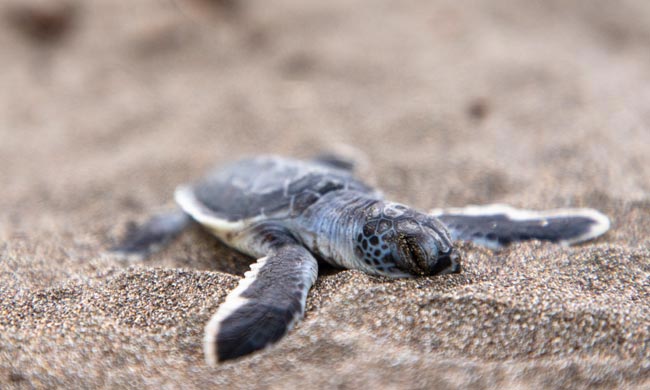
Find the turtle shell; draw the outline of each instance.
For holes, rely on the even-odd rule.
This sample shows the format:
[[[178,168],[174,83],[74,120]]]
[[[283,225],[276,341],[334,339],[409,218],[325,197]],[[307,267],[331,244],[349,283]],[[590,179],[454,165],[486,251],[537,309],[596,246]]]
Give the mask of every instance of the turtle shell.
[[[317,161],[305,161],[273,156],[264,156],[241,160],[214,170],[193,185],[179,187],[176,194],[177,201],[186,212],[202,223],[202,217],[221,220],[225,223],[233,223],[232,228],[251,219],[259,220],[267,217],[280,218],[296,217],[323,195],[331,191],[348,190],[369,193],[374,190],[353,177],[350,171],[333,165]]]

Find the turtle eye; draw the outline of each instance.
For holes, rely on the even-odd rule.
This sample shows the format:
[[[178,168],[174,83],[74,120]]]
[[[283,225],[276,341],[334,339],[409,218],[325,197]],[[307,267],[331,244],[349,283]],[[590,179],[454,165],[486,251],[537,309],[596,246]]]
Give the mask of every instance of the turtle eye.
[[[422,249],[416,238],[410,237],[406,240],[406,244],[407,252],[411,259],[415,264],[419,264],[424,254]]]
[[[426,254],[423,250],[417,238],[412,236],[402,236],[399,241],[399,245],[401,256],[400,256],[405,268],[411,273],[416,274],[426,274],[428,269],[427,264]]]

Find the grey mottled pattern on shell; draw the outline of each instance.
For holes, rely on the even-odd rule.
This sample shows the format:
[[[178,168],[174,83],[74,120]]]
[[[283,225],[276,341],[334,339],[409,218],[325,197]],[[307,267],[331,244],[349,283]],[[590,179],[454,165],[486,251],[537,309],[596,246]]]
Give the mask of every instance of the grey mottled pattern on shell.
[[[337,168],[331,164],[315,161],[309,162],[273,156],[263,156],[239,161],[215,170],[193,186],[195,196],[203,205],[217,216],[229,221],[236,221],[261,215],[277,217],[295,217],[315,202],[323,195],[331,191],[346,189],[366,193],[374,192],[371,188],[354,178],[349,170]]]

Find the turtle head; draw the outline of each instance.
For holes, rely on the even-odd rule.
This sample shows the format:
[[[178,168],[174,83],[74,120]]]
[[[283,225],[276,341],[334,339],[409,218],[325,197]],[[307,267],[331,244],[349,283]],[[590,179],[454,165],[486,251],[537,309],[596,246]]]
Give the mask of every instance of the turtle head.
[[[377,202],[364,211],[366,216],[361,232],[356,236],[355,252],[364,264],[377,274],[396,277],[430,275],[454,273],[461,271],[457,254],[453,247],[449,233],[443,224],[433,216],[421,213],[402,205],[389,202]]]

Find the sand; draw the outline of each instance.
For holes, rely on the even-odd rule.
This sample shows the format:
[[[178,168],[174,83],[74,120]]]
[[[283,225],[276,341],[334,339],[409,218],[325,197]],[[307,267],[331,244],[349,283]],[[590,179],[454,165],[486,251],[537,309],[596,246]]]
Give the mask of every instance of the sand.
[[[0,6],[0,388],[14,388],[354,388],[650,388],[650,10],[647,0],[411,1],[201,1],[177,7],[173,1],[73,1],[46,10],[46,1],[3,1]],[[464,272],[458,275],[389,281],[354,271],[325,270],[310,293],[305,320],[276,346],[247,358],[214,368],[205,367],[200,344],[204,325],[253,260],[232,251],[199,229],[193,229],[147,261],[130,263],[105,254],[133,222],[141,222],[151,213],[171,208],[174,185],[196,178],[212,165],[263,152],[307,157],[341,145],[354,145],[371,161],[361,174],[384,190],[388,198],[422,208],[497,202],[538,209],[589,206],[610,215],[613,229],[595,242],[569,248],[533,242],[496,252],[467,244],[460,245]]]

